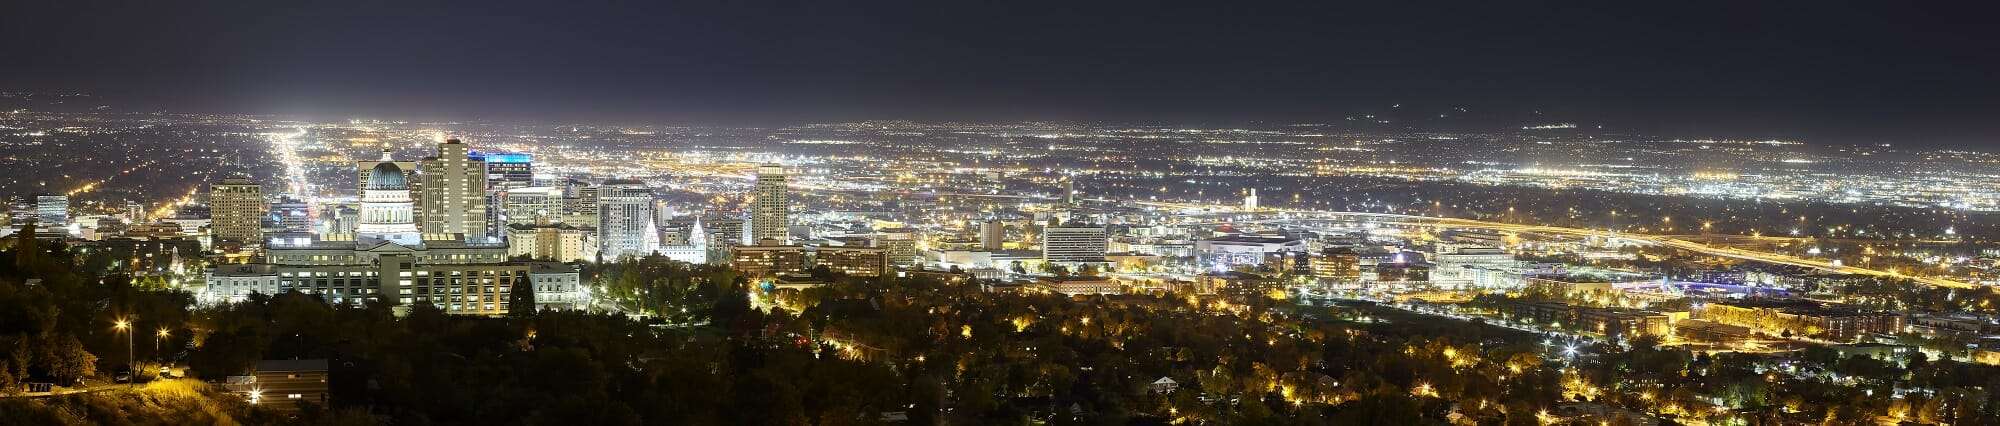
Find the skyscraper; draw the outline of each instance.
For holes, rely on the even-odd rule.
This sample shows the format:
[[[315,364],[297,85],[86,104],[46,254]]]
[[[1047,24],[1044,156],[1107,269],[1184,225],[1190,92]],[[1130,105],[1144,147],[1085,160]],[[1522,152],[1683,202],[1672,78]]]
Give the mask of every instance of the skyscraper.
[[[487,153],[472,153],[471,157],[475,160],[483,161],[489,189],[504,190],[534,186],[532,155],[523,153],[495,152]]]
[[[571,226],[592,228],[596,228],[600,223],[599,215],[600,211],[598,204],[601,188],[572,181],[565,186],[562,203],[561,222]]]
[[[1057,226],[1049,226],[1044,229],[1043,256],[1044,261],[1053,264],[1068,265],[1090,263],[1104,263],[1108,245],[1106,230],[1103,226],[1080,224],[1065,224]]]
[[[640,181],[615,179],[606,181],[599,191],[597,204],[600,208],[598,229],[602,248],[600,252],[605,262],[626,255],[641,256],[652,253],[653,247],[648,246],[647,241],[658,241],[654,233],[652,208],[653,200],[651,191]]]
[[[34,197],[11,196],[8,199],[8,217],[10,225],[17,228],[29,222],[37,220],[38,216]]]
[[[52,229],[65,227],[69,226],[69,200],[67,195],[39,195],[36,199],[36,214],[40,229]]]
[[[1077,203],[1077,192],[1075,188],[1074,177],[1063,177],[1063,189],[1064,203],[1069,207],[1074,208]]]
[[[295,233],[306,233],[311,231],[311,217],[310,208],[305,200],[291,197],[280,197],[277,202],[270,204],[268,209],[267,223],[274,225],[280,232]]]
[[[788,239],[788,215],[789,203],[787,191],[787,179],[782,166],[775,164],[767,164],[759,167],[753,194],[752,241],[756,244],[765,244],[765,240],[777,240],[776,244],[785,244]]]
[[[423,231],[427,233],[463,234],[469,237],[488,235],[486,182],[487,176],[485,162],[471,159],[466,145],[454,138],[438,145],[437,157],[424,159],[421,166],[423,182],[420,199],[423,210]]]
[[[1005,223],[996,218],[994,219],[989,219],[982,223],[980,229],[980,241],[982,249],[988,251],[997,251],[1002,249],[1005,241]]]
[[[487,233],[491,235],[505,235],[507,224],[520,222],[502,219],[508,213],[505,209],[507,191],[522,188],[532,187],[534,183],[532,161],[530,154],[505,152],[488,152],[484,153],[475,151],[469,154],[473,160],[482,162],[485,166],[486,186],[486,219],[489,229]]]
[[[231,177],[211,186],[210,196],[211,214],[211,234],[216,241],[231,241],[241,243],[262,244],[262,221],[268,209],[259,184],[242,177]]]
[[[554,223],[564,223],[564,200],[562,188],[550,187],[524,187],[507,189],[501,192],[501,210],[502,225],[530,225]],[[585,227],[594,228],[596,223],[576,224]]]
[[[916,230],[905,228],[883,229],[875,235],[874,245],[883,249],[889,255],[889,264],[899,266],[908,265],[917,261],[917,238]]]

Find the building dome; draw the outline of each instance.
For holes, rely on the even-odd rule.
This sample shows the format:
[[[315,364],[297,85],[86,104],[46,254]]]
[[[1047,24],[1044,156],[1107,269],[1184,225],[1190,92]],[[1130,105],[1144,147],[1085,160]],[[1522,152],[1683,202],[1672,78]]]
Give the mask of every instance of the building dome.
[[[382,162],[375,166],[370,173],[370,178],[366,188],[370,190],[408,190],[408,185],[403,171],[392,162]]]

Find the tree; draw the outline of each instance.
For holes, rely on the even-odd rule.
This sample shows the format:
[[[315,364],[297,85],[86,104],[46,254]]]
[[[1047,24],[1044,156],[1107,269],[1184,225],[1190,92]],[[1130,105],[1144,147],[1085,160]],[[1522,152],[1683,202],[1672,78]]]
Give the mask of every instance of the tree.
[[[98,357],[84,349],[84,344],[73,335],[65,335],[58,337],[54,337],[54,341],[46,353],[45,366],[50,376],[63,383],[74,383],[79,379],[92,375]]]
[[[517,317],[529,317],[534,315],[537,310],[536,290],[531,279],[516,279],[509,294],[509,314]]]

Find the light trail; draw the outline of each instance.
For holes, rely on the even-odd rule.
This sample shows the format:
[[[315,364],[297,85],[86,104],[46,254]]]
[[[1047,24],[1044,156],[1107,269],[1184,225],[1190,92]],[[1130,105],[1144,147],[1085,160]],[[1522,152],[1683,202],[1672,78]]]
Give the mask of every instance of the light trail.
[[[272,151],[277,154],[278,160],[283,167],[287,193],[310,199],[314,198],[314,194],[309,191],[311,186],[304,166],[304,162],[298,154],[298,143],[295,138],[305,136],[308,132],[305,127],[299,127],[294,134],[267,133],[266,136],[272,146]]]

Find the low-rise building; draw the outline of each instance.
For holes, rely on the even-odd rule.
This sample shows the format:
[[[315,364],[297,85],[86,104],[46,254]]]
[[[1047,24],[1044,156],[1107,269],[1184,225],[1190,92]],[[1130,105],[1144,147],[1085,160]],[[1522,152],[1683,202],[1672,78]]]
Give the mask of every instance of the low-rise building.
[[[1069,296],[1107,294],[1124,294],[1124,286],[1110,279],[1095,277],[1041,277],[1029,286],[1032,290]]]
[[[331,403],[328,390],[329,364],[327,359],[305,359],[301,360],[264,360],[257,363],[253,374],[255,378],[247,392],[251,403],[282,412],[298,411],[302,404],[313,404],[324,407]]]

